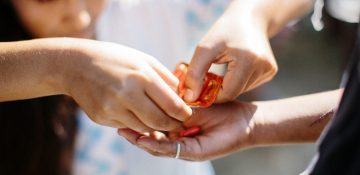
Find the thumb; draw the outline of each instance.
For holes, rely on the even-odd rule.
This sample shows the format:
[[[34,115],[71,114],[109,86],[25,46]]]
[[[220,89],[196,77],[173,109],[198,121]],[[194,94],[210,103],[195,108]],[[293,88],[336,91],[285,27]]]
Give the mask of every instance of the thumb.
[[[190,102],[192,102],[196,100],[200,94],[203,85],[203,81],[212,63],[216,61],[217,56],[220,52],[220,49],[217,47],[204,47],[198,46],[195,51],[191,61],[188,68],[187,74],[185,80],[185,87],[187,87],[184,97],[185,101]]]

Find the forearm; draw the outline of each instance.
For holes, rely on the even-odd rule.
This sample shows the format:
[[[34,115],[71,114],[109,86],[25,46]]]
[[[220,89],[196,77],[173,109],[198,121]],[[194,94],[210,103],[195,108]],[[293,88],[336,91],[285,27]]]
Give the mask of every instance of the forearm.
[[[255,119],[254,139],[255,145],[279,144],[294,143],[312,142],[317,139],[325,126],[333,115],[338,106],[342,94],[342,90],[336,90],[327,92],[314,94],[279,100],[263,102],[256,102],[258,109],[255,114],[254,121]]]
[[[39,40],[34,40],[14,42],[6,42],[0,43],[0,101],[6,101],[24,99],[59,94],[64,93],[61,87],[62,72],[61,65],[67,64],[62,61],[61,57],[64,47],[64,39],[41,39]]]
[[[295,1],[291,0],[234,0],[227,10],[227,13],[231,13],[235,12],[239,16],[241,20],[245,20],[243,16],[247,17],[252,20],[259,20],[268,36],[271,37],[277,33],[281,28],[289,22],[293,20],[301,17],[310,11],[313,7],[315,0],[299,0]]]

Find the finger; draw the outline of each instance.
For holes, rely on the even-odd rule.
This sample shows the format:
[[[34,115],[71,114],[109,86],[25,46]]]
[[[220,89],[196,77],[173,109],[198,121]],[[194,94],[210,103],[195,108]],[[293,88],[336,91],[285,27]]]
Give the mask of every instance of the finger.
[[[256,78],[250,78],[254,81],[249,83],[249,87],[247,87],[247,91],[251,90],[269,81],[273,78],[276,73],[276,70],[272,71],[266,72],[260,72],[262,73],[255,72],[252,76]]]
[[[153,140],[153,139],[157,140],[168,141],[168,138],[166,138],[165,134],[162,133],[157,131],[151,132],[150,136],[147,136],[139,133],[131,129],[127,128],[122,128],[124,129],[118,129],[117,131],[119,135],[124,137],[125,138],[130,142],[139,146],[137,142],[138,142],[138,139],[143,138],[148,138]]]
[[[148,149],[148,148],[143,146],[138,143],[138,140],[141,138],[149,138],[149,136],[145,136],[138,133],[137,132],[127,128],[125,129],[118,129],[118,134],[123,137],[131,143],[146,151],[155,156],[163,156],[161,157],[167,156],[163,153],[158,152]]]
[[[178,120],[183,121],[187,120],[191,115],[192,111],[190,107],[186,105],[186,103],[168,86],[166,84],[158,75],[158,74],[152,71],[148,71],[151,77],[151,81],[150,79],[145,86],[145,90],[146,94],[150,97],[152,101],[156,103],[167,115]]]
[[[154,152],[158,152],[163,154],[164,156],[165,154],[166,153],[172,153],[174,152],[172,142],[175,142],[173,141],[159,141],[155,139],[148,136],[144,136],[140,134],[133,130],[127,128],[125,129],[118,129],[118,134],[122,136],[132,143],[147,149],[149,149]],[[163,142],[161,148],[160,146],[160,142]]]
[[[147,61],[150,65],[160,76],[168,85],[169,86],[170,86],[176,93],[179,82],[179,81],[174,75],[171,71],[170,71],[163,65],[157,60],[155,58],[151,57],[146,59]]]
[[[193,114],[191,118],[183,123],[183,126],[188,129],[196,126],[200,126],[200,129],[202,130],[201,128],[207,128],[210,124],[211,126],[211,121],[214,121],[214,119],[206,116],[213,115],[214,115],[214,112],[216,112],[216,107],[217,109],[218,104],[214,104],[211,108],[199,108],[193,109]]]
[[[157,140],[153,138],[149,137],[142,137],[137,140],[137,143],[139,146],[150,150],[150,151],[159,153],[163,156],[171,157],[175,157],[176,153],[177,142],[176,141],[162,140]]]
[[[139,107],[139,103],[134,103],[130,106],[129,107],[133,112],[138,117],[140,121],[149,127],[155,130],[166,131],[170,131],[182,128],[182,126],[181,122],[171,117],[166,114],[152,101],[147,97],[143,99],[141,103],[141,107]],[[146,94],[143,95],[146,96]]]
[[[121,123],[127,127],[140,133],[148,132],[153,131],[153,129],[147,126],[140,120],[138,118],[133,112],[129,111],[126,111],[124,115],[120,116],[121,118]],[[114,118],[111,120],[115,120],[120,122],[119,119],[120,118]]]
[[[200,95],[203,83],[204,78],[210,67],[212,63],[216,61],[217,57],[221,52],[221,50],[216,45],[212,47],[204,47],[198,46],[195,51],[192,58],[188,68],[187,74],[185,80],[185,86],[187,87],[184,98],[186,102],[191,102],[195,101],[198,97]]]
[[[115,128],[126,128],[126,127],[122,122],[112,119],[111,119],[107,122],[102,123],[106,126],[112,127]]]
[[[244,93],[258,87],[260,85],[266,82],[267,77],[265,77],[261,75],[263,73],[258,73],[256,70],[251,76],[248,81],[245,87],[244,86],[244,90],[240,93]]]
[[[118,129],[118,133],[121,137],[122,136],[130,142],[130,143],[135,144],[137,143],[137,139],[141,137],[142,135],[143,137],[143,135],[131,129],[127,128],[122,128],[124,129]]]
[[[180,149],[180,154],[178,158],[188,160],[203,160],[204,156],[202,152],[201,140],[197,140],[197,138],[183,138],[180,140],[175,141],[167,140],[157,140],[148,136],[143,136],[136,132],[129,129],[119,129],[118,134],[122,136],[135,145],[154,155],[158,156],[171,157],[175,157],[177,149],[177,143],[181,144]]]
[[[158,141],[152,138],[148,137],[141,137],[137,139],[137,145],[142,148],[148,150],[148,152],[152,152],[162,156],[169,157],[175,157],[175,156],[177,152],[177,143],[181,144],[180,145],[180,152],[179,157],[180,159],[191,160],[202,160],[201,151],[201,147],[198,142],[196,138],[182,138],[181,140],[173,141],[162,140]]]
[[[155,132],[151,132],[150,135],[152,137],[156,139],[157,140],[169,140],[167,136],[163,133],[158,131],[153,131]]]
[[[231,62],[229,62],[226,73],[225,74],[222,86],[222,89],[220,89],[218,96],[216,100],[216,103],[221,103],[229,101],[232,101],[245,90],[247,84],[250,78],[253,73],[253,64],[246,59],[238,58],[233,58]],[[230,57],[235,57],[233,56],[227,55]]]

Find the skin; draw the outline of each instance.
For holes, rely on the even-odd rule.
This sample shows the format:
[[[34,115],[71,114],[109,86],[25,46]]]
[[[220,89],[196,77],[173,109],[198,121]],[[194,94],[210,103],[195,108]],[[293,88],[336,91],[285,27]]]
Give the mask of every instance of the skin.
[[[34,38],[60,37],[94,38],[96,21],[106,4],[108,0],[13,0],[12,3],[22,23],[28,31],[32,34]]]
[[[146,136],[129,129],[119,129],[118,133],[137,146],[154,155],[168,157],[174,157],[176,153],[176,143],[181,143],[181,149],[180,158],[186,160],[201,161],[214,159],[228,155],[237,151],[252,147],[268,145],[312,142],[316,140],[334,113],[338,105],[343,90],[336,90],[328,92],[271,101],[247,103],[237,101],[215,105],[210,108],[201,108],[194,110],[192,118],[185,122],[186,127],[201,126],[201,133],[193,137],[183,137],[175,139],[166,138],[166,135],[157,133],[152,136]]]
[[[185,122],[186,127],[201,126],[201,133],[194,137],[172,138],[167,138],[165,134],[156,134],[157,137],[143,135],[128,129],[119,129],[118,133],[126,138],[132,143],[154,155],[169,157],[175,157],[177,143],[181,144],[180,158],[187,160],[206,160],[218,158],[246,148],[268,145],[311,142],[315,141],[337,109],[342,93],[342,89],[333,91],[278,100],[261,102],[244,103],[236,101],[213,106],[205,109],[194,109],[192,118]],[[188,87],[195,89],[194,77],[201,78],[210,63],[221,62],[222,57],[215,57],[220,51],[230,45],[236,48],[227,52],[233,54],[225,57],[234,57],[228,62],[231,69],[224,78],[238,83],[228,83],[224,82],[223,95],[219,94],[218,99],[221,102],[233,99],[240,92],[255,84],[264,80],[259,76],[255,79],[249,78],[250,85],[244,88],[244,83],[236,78],[250,75],[259,68],[263,68],[261,64],[272,60],[267,39],[275,34],[288,22],[308,12],[311,8],[314,2],[310,0],[291,1],[287,0],[270,0],[242,1],[233,1],[228,10],[214,27],[218,25],[226,26],[223,30],[231,31],[233,27],[238,30],[231,33],[238,43],[231,43],[226,34],[231,32],[216,33],[221,30],[211,30],[204,40],[205,49],[213,51],[195,54],[191,63],[193,70],[187,75]],[[263,63],[246,65],[232,63],[239,59],[258,59],[258,55],[262,55]],[[257,57],[242,58],[235,55],[254,55]],[[237,27],[237,21],[244,22],[243,27]],[[253,51],[253,43],[261,44]],[[220,49],[216,44],[215,40],[220,40]],[[251,66],[248,69],[242,66]],[[221,36],[225,36],[223,40],[221,40]],[[245,73],[242,69],[246,69]]]
[[[121,45],[82,39],[68,38],[49,38],[25,41],[0,43],[0,74],[5,76],[0,76],[0,101],[7,101],[25,99],[58,94],[65,94],[73,97],[91,119],[99,124],[117,128],[127,127],[140,132],[146,132],[154,130],[176,130],[182,127],[182,122],[191,116],[191,110],[175,92],[178,82],[175,76],[154,58],[144,53]],[[25,27],[34,38],[61,37],[67,36],[87,38],[94,38],[96,20],[106,3],[106,0],[13,0],[12,2],[20,19]]]
[[[312,0],[300,0],[295,2],[287,0],[268,1],[262,0],[234,0],[230,5],[225,12],[211,28],[199,43],[190,62],[185,84],[187,88],[185,95],[185,100],[191,102],[196,100],[201,92],[202,84],[199,80],[204,79],[205,75],[212,63],[227,64],[227,70],[224,76],[223,87],[218,94],[216,102],[219,103],[235,100],[237,96],[258,86],[272,79],[276,73],[278,68],[268,39],[275,34],[290,20],[298,17],[308,12],[311,8]]]

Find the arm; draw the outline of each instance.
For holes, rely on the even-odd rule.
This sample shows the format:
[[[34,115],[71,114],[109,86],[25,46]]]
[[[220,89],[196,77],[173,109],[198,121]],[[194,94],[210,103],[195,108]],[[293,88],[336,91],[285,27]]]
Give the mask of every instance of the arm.
[[[4,101],[24,99],[57,94],[65,94],[71,96],[89,116],[92,120],[100,124],[118,128],[126,126],[140,132],[145,132],[153,130],[172,130],[182,127],[181,122],[190,117],[191,110],[177,95],[175,91],[178,82],[175,76],[163,66],[154,58],[146,54],[130,48],[111,43],[80,39],[62,38],[51,38],[26,41],[4,43],[0,43],[0,101]]]
[[[276,73],[278,68],[269,42],[269,38],[276,34],[286,23],[305,14],[312,8],[313,0],[300,0],[296,1],[288,0],[234,0],[223,14],[198,44],[191,60],[186,78],[186,86],[188,89],[185,95],[185,100],[190,102],[195,101],[201,91],[202,85],[199,79],[203,79],[205,75],[212,63],[227,64],[228,66],[224,77],[223,88],[219,93],[216,102],[220,103],[233,100],[242,93],[250,90],[272,79]]]
[[[254,104],[259,107],[254,116],[258,116],[255,123],[254,144],[257,145],[292,143],[314,142],[318,138],[323,129],[337,109],[343,90],[341,89],[332,91],[309,95],[265,102],[255,102]]]
[[[155,138],[148,136],[144,136],[128,129],[120,129],[118,133],[128,139],[129,141],[154,155],[163,156],[174,157],[176,148],[176,142],[181,143],[181,153],[180,158],[188,160],[207,160],[217,158],[247,148],[266,145],[296,143],[313,142],[318,138],[325,125],[327,124],[333,113],[332,111],[336,109],[338,105],[342,90],[338,90],[327,92],[279,100],[252,103],[234,102],[215,105],[209,108],[193,110],[194,116],[184,123],[187,127],[196,126],[201,126],[201,133],[194,137],[183,137],[176,140],[172,140],[162,137]]]
[[[4,101],[24,99],[66,93],[60,89],[62,89],[61,84],[62,77],[57,74],[61,71],[57,69],[61,68],[55,64],[62,60],[59,57],[61,50],[65,48],[60,44],[53,43],[49,40],[32,40],[34,41],[12,42],[6,42],[0,43],[0,101]]]
[[[286,24],[293,20],[300,18],[311,11],[316,0],[300,0],[296,1],[288,0],[257,0],[253,1],[249,0],[235,0],[229,8],[230,13],[237,13],[238,18],[241,18],[241,15],[243,15],[254,20],[262,21],[263,27],[267,33],[268,36],[271,37],[278,33]]]

